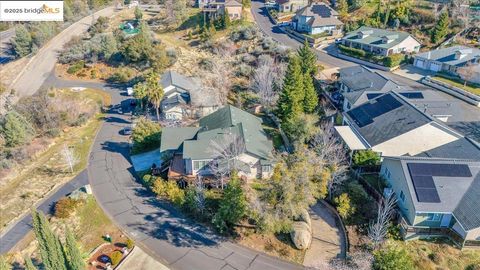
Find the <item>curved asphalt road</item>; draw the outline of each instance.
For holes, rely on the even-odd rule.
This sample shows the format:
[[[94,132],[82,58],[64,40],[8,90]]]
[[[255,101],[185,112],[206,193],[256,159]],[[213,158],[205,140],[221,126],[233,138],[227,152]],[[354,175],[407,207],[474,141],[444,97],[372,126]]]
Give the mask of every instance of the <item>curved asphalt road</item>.
[[[111,219],[127,233],[148,253],[171,269],[187,270],[244,269],[256,269],[260,270],[277,269],[302,269],[302,266],[284,261],[233,243],[218,236],[204,227],[193,222],[181,214],[168,204],[159,201],[142,186],[136,179],[129,157],[128,137],[119,134],[123,127],[130,125],[130,116],[128,102],[123,90],[106,84],[96,83],[61,81],[51,75],[43,86],[70,87],[81,86],[103,89],[112,95],[112,104],[117,104],[122,107],[123,114],[115,107],[107,114],[106,119],[94,142],[87,170],[90,183],[95,196],[98,202]]]

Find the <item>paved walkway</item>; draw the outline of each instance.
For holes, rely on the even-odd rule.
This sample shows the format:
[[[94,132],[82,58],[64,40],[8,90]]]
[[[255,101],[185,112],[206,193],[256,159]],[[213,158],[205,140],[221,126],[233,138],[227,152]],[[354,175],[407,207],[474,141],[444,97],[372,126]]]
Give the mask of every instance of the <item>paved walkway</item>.
[[[312,206],[309,212],[312,220],[312,227],[313,239],[310,247],[306,252],[304,260],[304,266],[308,267],[312,267],[320,265],[325,262],[328,262],[332,259],[339,257],[345,257],[346,251],[346,242],[340,230],[336,224],[334,214],[319,201],[316,205]]]
[[[168,270],[168,268],[162,264],[157,261],[146,253],[139,247],[135,247],[133,250],[117,269],[120,270],[133,270],[131,269],[140,270]]]

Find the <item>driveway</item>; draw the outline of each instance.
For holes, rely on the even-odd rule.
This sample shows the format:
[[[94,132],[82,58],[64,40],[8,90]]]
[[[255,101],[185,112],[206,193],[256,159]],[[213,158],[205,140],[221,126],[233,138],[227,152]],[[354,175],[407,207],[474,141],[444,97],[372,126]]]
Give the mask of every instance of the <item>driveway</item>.
[[[21,97],[32,95],[42,86],[48,76],[49,76],[57,61],[57,54],[72,37],[80,35],[87,31],[92,21],[92,16],[88,16],[71,25],[49,41],[32,57],[26,66],[19,74],[10,87],[11,88],[16,90],[18,96]],[[115,9],[112,7],[108,7],[95,13],[94,17],[104,16],[109,17],[115,13]]]
[[[310,247],[306,252],[303,264],[307,267],[313,267],[322,265],[335,258],[345,258],[346,254],[346,240],[344,236],[336,223],[334,214],[323,203],[319,202],[311,207],[310,211],[309,211],[312,222],[312,242]]]
[[[120,114],[117,110],[108,112],[105,121],[94,142],[87,170],[90,183],[94,194],[99,204],[110,218],[130,236],[134,239],[138,246],[163,264],[172,269],[188,270],[241,269],[302,269],[302,266],[284,261],[233,243],[216,235],[205,227],[197,224],[184,216],[169,204],[158,200],[137,181],[129,156],[128,137],[120,134],[120,130],[125,126],[130,125],[129,104],[125,101],[127,97],[122,95],[124,90],[105,84],[61,81],[51,75],[44,86],[71,87],[81,86],[99,88],[109,92],[112,97],[112,104],[121,104],[124,114]]]

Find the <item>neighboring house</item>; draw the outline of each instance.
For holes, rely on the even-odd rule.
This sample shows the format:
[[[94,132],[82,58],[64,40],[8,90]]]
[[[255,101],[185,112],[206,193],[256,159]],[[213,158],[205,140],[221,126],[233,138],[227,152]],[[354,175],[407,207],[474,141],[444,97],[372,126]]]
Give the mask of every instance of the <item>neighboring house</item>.
[[[343,113],[345,126],[336,126],[335,128],[342,139],[351,150],[370,149],[384,156],[410,156],[456,158],[467,158],[480,160],[480,152],[476,143],[443,124],[437,119],[425,114],[418,108],[409,102],[404,95],[393,92],[388,92]]]
[[[400,226],[405,239],[409,239],[433,237],[449,237],[462,247],[480,244],[480,211],[478,210],[480,198],[480,162],[461,159],[440,159],[405,157],[384,157],[380,173],[386,180],[397,198],[397,205],[401,213]]]
[[[345,46],[363,50],[370,53],[383,56],[387,56],[398,53],[409,53],[418,52],[421,44],[408,33],[399,31],[392,31],[381,29],[362,26],[358,30],[350,32],[342,38],[341,43]]]
[[[279,12],[287,13],[291,12],[295,12],[300,9],[308,5],[308,0],[277,0],[275,1],[278,7]]]
[[[212,173],[209,167],[212,161],[217,158],[212,150],[212,144],[216,143],[219,144],[225,143],[225,136],[233,136],[241,141],[244,146],[244,151],[237,158],[240,168],[239,174],[244,176],[250,179],[254,178],[269,177],[272,171],[272,158],[273,144],[268,138],[262,127],[262,121],[257,117],[249,113],[230,105],[228,105],[199,120],[199,127],[188,127],[166,128],[162,129],[160,152],[165,156],[174,155],[170,166],[168,176],[175,179],[191,179],[198,175],[206,176],[210,176]]]
[[[392,81],[382,75],[363,66],[358,65],[339,69],[338,87],[344,97],[343,106],[343,110],[346,111],[354,107],[364,103],[389,91],[400,89],[400,87]]]
[[[163,88],[164,93],[164,97],[161,103],[161,109],[163,117],[168,120],[180,120],[186,117],[201,117],[218,109],[218,102],[215,96],[213,96],[213,92],[203,87],[197,78],[190,78],[171,70],[169,70],[162,75],[160,82]]]
[[[203,0],[199,0],[199,6],[202,8],[203,12],[208,13],[210,17],[217,18],[224,15],[226,10],[231,20],[241,19],[242,15],[242,3],[236,0],[217,0],[213,1]]]
[[[296,15],[293,21],[296,31],[310,34],[311,35],[323,33],[336,34],[341,31],[343,24],[338,18],[338,13],[325,3],[321,2],[311,4],[297,11]]]
[[[478,65],[480,62],[480,49],[463,46],[454,46],[452,47],[444,48],[421,53],[414,55],[414,66],[423,69],[435,72],[446,72],[452,74],[457,75],[458,68],[466,66],[467,64],[471,64]],[[479,72],[477,77],[477,82],[480,82],[480,71],[477,66],[477,69]]]

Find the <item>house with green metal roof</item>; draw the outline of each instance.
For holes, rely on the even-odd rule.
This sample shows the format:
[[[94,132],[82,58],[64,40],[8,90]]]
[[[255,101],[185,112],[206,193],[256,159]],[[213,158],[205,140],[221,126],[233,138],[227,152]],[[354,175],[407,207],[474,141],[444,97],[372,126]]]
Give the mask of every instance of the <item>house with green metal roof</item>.
[[[272,170],[272,158],[273,144],[263,129],[261,119],[247,112],[233,106],[228,105],[200,119],[198,127],[181,127],[163,128],[160,151],[164,154],[173,156],[168,174],[169,178],[187,178],[199,175],[212,175],[211,165],[219,159],[218,147],[231,148],[233,143],[238,144],[234,159],[240,174],[248,178],[257,178],[268,177]]]
[[[349,32],[341,39],[341,43],[345,46],[363,50],[369,53],[383,56],[387,56],[398,53],[411,53],[419,51],[421,44],[408,33],[399,31],[393,31],[363,26],[355,31]]]

